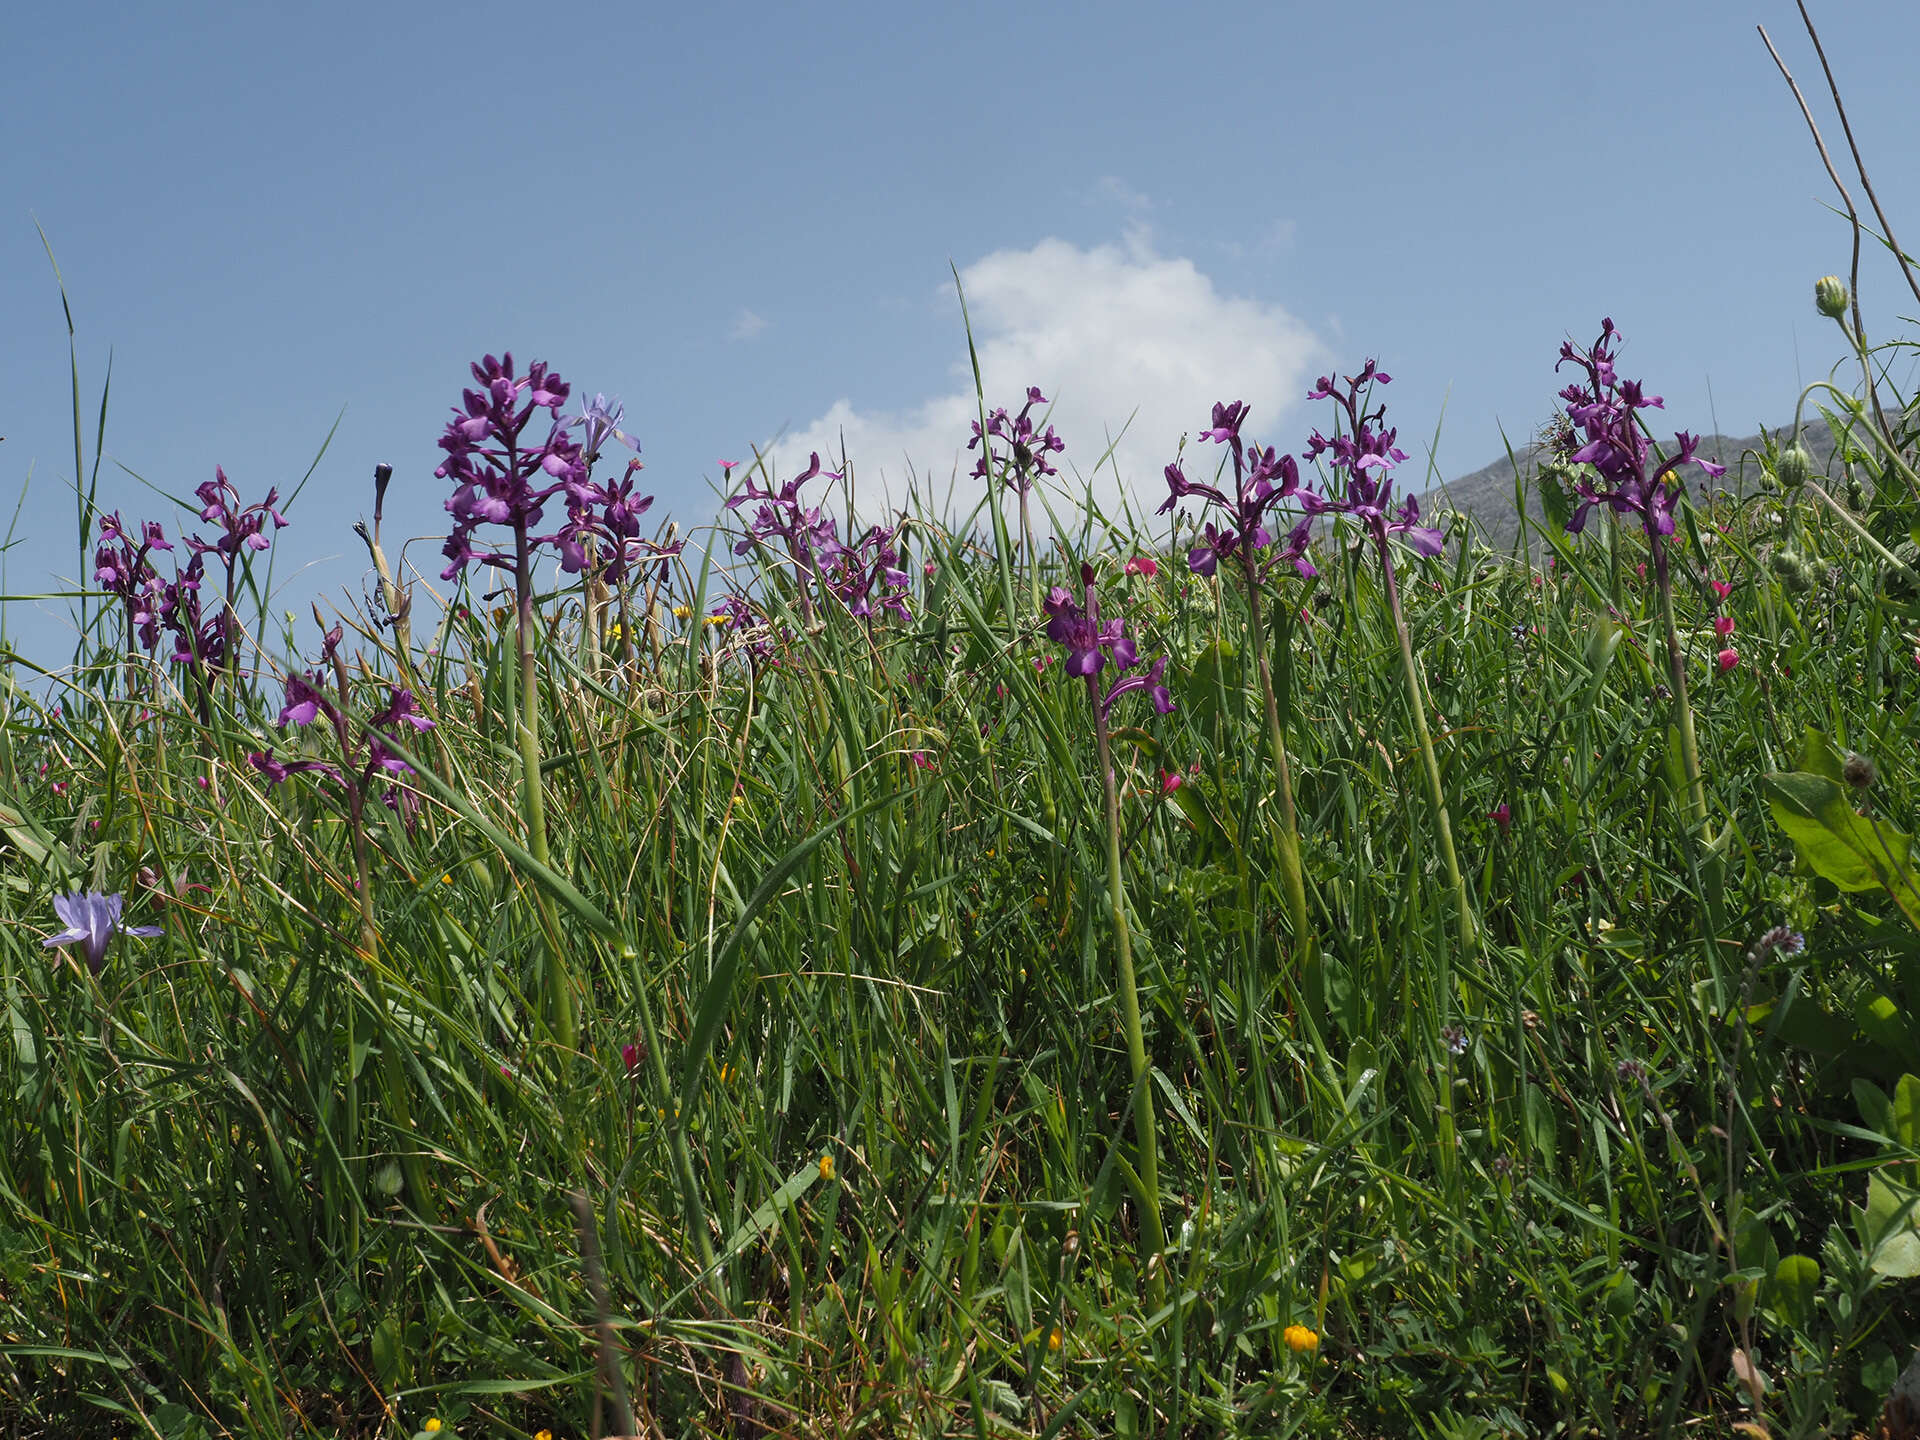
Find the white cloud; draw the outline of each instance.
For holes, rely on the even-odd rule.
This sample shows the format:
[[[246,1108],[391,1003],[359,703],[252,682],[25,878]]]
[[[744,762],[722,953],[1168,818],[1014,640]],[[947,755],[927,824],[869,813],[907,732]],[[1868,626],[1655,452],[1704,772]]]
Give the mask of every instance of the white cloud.
[[[769,322],[752,310],[743,307],[740,311],[731,331],[731,338],[738,340],[752,339],[767,327]]]
[[[1153,202],[1145,193],[1135,190],[1119,177],[1110,175],[1101,178],[1097,183],[1095,189],[1098,196],[1108,201],[1117,203],[1124,209],[1137,212],[1152,208]]]
[[[1018,408],[1028,385],[1038,385],[1054,403],[1051,422],[1067,444],[1059,479],[1076,498],[1090,473],[1098,503],[1113,512],[1124,484],[1137,508],[1150,515],[1166,495],[1161,470],[1175,455],[1181,437],[1205,427],[1215,400],[1246,400],[1253,409],[1246,433],[1284,449],[1297,449],[1306,392],[1324,348],[1304,324],[1276,305],[1222,295],[1189,259],[1157,256],[1144,228],[1130,227],[1125,245],[1084,248],[1050,238],[1027,250],[997,250],[961,272],[989,407]],[[953,518],[964,515],[982,491],[969,472],[978,453],[964,450],[978,409],[971,372],[963,354],[953,368],[950,388],[901,413],[866,412],[847,397],[778,443],[776,469],[783,478],[804,466],[809,450],[837,458],[842,447],[855,469],[863,511],[904,503],[910,471],[937,503],[945,502],[951,477]],[[1112,437],[1119,437],[1112,458],[1093,473]]]

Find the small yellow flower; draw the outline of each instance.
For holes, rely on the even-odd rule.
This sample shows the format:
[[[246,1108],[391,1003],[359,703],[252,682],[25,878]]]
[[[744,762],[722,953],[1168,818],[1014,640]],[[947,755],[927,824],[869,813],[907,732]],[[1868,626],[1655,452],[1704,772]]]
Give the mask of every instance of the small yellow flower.
[[[449,873],[445,873],[442,878],[444,884],[450,885],[454,883],[453,876]]]
[[[822,1180],[832,1181],[835,1177],[835,1167],[832,1154],[823,1154],[819,1161],[819,1173]]]
[[[553,1440],[552,1432],[547,1429],[543,1428],[535,1433],[534,1440]]]
[[[691,607],[683,604],[674,606],[672,612],[675,617],[683,621],[689,619],[692,613]]]
[[[442,1422],[436,1417],[429,1417],[424,1423],[422,1428],[425,1433],[438,1433],[442,1428]]]
[[[1303,1325],[1291,1324],[1283,1332],[1283,1340],[1291,1351],[1298,1353],[1317,1351],[1320,1343],[1320,1337],[1315,1331]]]
[[[1050,1353],[1058,1353],[1062,1347],[1063,1341],[1062,1331],[1057,1327],[1053,1327],[1047,1337],[1047,1348]]]

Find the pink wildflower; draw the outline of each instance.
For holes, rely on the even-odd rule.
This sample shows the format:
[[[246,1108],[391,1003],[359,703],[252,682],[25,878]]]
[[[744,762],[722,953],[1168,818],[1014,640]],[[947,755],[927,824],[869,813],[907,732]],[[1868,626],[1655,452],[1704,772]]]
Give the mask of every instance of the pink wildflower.
[[[1722,675],[1731,671],[1739,664],[1739,655],[1736,649],[1730,647],[1721,650],[1716,657],[1718,667]]]

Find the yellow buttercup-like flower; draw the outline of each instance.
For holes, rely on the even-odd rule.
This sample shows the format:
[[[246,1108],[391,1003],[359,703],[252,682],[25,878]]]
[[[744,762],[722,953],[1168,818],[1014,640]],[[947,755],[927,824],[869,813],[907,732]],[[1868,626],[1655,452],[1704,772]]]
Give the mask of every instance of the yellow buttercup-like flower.
[[[832,1154],[823,1154],[819,1161],[819,1174],[822,1179],[830,1181],[835,1178],[835,1167]]]
[[[1320,1343],[1320,1337],[1315,1331],[1303,1325],[1293,1324],[1286,1327],[1283,1333],[1283,1340],[1290,1350],[1296,1353],[1316,1352]]]

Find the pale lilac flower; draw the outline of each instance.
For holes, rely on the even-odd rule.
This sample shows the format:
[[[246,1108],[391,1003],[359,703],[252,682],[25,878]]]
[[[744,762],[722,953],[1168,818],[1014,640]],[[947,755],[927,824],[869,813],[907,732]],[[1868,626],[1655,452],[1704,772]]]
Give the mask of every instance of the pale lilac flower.
[[[584,432],[582,448],[589,467],[598,458],[607,440],[615,438],[637,454],[641,448],[638,442],[619,427],[624,415],[624,405],[617,401],[609,405],[604,395],[596,394],[593,400],[585,405],[582,413],[566,421],[569,428],[582,427]]]
[[[43,940],[43,947],[83,945],[85,959],[91,973],[97,976],[101,972],[109,943],[116,932],[146,938],[164,933],[158,926],[129,926],[121,924],[122,894],[87,891],[53,897],[57,916],[67,925],[67,930]]]

